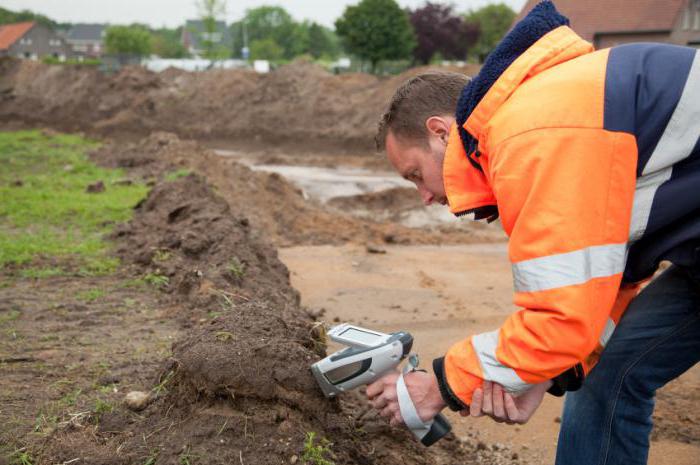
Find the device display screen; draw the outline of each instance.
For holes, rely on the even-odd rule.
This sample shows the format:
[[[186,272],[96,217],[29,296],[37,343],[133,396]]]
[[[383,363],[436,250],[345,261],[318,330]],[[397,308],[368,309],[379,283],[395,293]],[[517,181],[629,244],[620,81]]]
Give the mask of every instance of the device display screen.
[[[339,335],[339,336],[348,340],[356,341],[356,343],[364,345],[369,347],[376,345],[380,343],[384,340],[384,336],[379,335],[359,330],[355,328],[348,328]]]

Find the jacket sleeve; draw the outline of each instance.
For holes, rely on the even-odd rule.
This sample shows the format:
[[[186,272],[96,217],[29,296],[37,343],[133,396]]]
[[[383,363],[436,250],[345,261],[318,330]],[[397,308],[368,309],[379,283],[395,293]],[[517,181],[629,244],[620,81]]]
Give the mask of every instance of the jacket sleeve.
[[[582,128],[549,128],[530,131],[507,140],[495,147],[489,155],[487,174],[497,199],[502,226],[510,236],[509,249],[515,292],[514,302],[520,309],[510,316],[498,330],[473,336],[452,346],[443,359],[436,360],[434,367],[443,395],[452,409],[463,408],[471,402],[472,392],[486,380],[497,382],[510,392],[518,394],[537,384],[573,371],[582,376],[582,363],[599,347],[605,345],[615,325],[613,308],[618,297],[625,264],[636,178],[636,141],[629,134]]]

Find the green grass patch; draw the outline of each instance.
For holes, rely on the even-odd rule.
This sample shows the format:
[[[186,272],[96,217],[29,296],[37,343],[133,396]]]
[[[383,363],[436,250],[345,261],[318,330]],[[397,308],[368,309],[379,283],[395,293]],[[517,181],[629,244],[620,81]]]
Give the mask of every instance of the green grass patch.
[[[334,462],[325,457],[328,455],[333,456],[330,446],[333,445],[323,437],[318,443],[315,443],[316,432],[307,432],[305,437],[303,453],[301,460],[302,464],[313,465],[334,465]]]
[[[148,273],[142,278],[144,282],[149,284],[155,287],[167,287],[169,283],[169,279],[167,276],[157,273]]]
[[[19,273],[20,277],[25,278],[33,278],[37,279],[68,275],[67,271],[60,267],[39,267],[35,268],[33,267],[21,269]]]
[[[13,310],[5,311],[0,311],[0,326],[2,326],[8,323],[17,319],[20,315],[20,311],[19,311],[15,309],[11,309]]]
[[[174,181],[183,177],[185,177],[191,174],[191,171],[184,169],[180,169],[166,174],[165,179],[167,181]]]
[[[10,264],[23,266],[23,277],[45,277],[69,272],[59,267],[44,268],[30,264],[44,256],[68,259],[81,275],[96,275],[112,273],[119,262],[108,254],[108,245],[102,238],[116,224],[128,220],[132,213],[132,207],[146,195],[148,188],[142,184],[127,185],[117,182],[125,176],[121,170],[109,170],[98,167],[89,161],[87,152],[97,147],[97,143],[74,135],[46,135],[38,131],[0,132],[0,196],[3,200],[0,204],[0,269]],[[86,193],[87,186],[102,180],[106,187],[103,193]]]
[[[97,300],[105,295],[104,291],[100,289],[94,288],[89,290],[78,293],[77,296],[78,299],[87,302],[93,302]]]

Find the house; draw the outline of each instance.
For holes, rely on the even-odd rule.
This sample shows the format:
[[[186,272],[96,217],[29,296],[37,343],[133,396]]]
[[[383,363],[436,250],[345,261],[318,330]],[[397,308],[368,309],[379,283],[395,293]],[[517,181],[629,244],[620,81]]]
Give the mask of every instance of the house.
[[[76,57],[81,58],[100,58],[104,51],[104,38],[106,33],[107,25],[101,24],[75,24],[69,31],[66,36],[66,40],[71,47]]]
[[[554,0],[557,9],[570,19],[572,28],[587,41],[592,42],[596,48],[605,48],[629,42],[661,42],[700,47],[700,0]],[[516,22],[523,18],[540,0],[528,0],[517,18]]]
[[[35,60],[49,56],[63,61],[67,58],[72,58],[72,51],[64,39],[47,26],[37,22],[24,22],[20,23],[8,24],[0,26],[0,56],[10,56]]]
[[[207,32],[203,21],[199,20],[187,20],[185,26],[182,31],[182,45],[194,56],[201,56],[205,51],[205,41],[210,41],[215,49],[220,49],[225,48],[230,50],[232,45],[232,37],[229,29],[224,21],[216,21],[215,26],[216,31],[211,33]]]

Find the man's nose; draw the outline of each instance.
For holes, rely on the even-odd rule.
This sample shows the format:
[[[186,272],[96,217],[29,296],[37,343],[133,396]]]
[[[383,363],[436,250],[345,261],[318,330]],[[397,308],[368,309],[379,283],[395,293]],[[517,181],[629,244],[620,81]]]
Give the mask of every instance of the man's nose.
[[[423,203],[427,206],[433,203],[435,197],[433,193],[424,188],[419,188],[419,192],[422,199]]]

